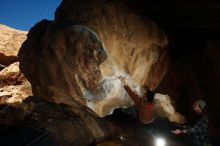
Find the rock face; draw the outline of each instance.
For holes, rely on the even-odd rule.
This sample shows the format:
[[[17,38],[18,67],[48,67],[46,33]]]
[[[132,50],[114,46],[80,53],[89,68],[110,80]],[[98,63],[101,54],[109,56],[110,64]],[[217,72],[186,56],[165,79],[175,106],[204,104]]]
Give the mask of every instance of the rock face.
[[[119,107],[132,105],[132,101],[124,89],[118,77],[125,76],[129,81],[130,86],[139,94],[142,94],[141,86],[146,85],[153,89],[157,87],[166,72],[169,62],[166,49],[168,42],[166,36],[157,26],[154,22],[136,14],[123,3],[118,1],[80,0],[64,0],[57,9],[55,21],[51,21],[43,20],[35,25],[30,31],[27,39],[22,46],[19,53],[20,68],[32,85],[33,94],[46,100],[57,103],[62,103],[73,107],[79,104],[88,107],[98,115],[102,117],[111,114],[114,109]]]
[[[12,126],[18,125],[21,120],[24,120],[25,117],[31,114],[33,108],[32,104],[25,104],[24,101],[28,97],[32,95],[32,91],[30,83],[25,79],[24,75],[20,72],[18,59],[17,55],[19,49],[26,38],[26,36],[27,32],[23,31],[20,31],[0,24],[0,118],[0,125],[3,125]]]
[[[27,31],[21,31],[8,27],[4,25],[0,24],[0,64],[3,65],[7,66],[14,62],[18,60],[17,57],[18,50],[20,49],[21,45],[24,41],[26,38]]]
[[[18,51],[22,44],[26,38],[26,36],[27,32],[23,31],[20,31],[0,24],[0,68],[1,66],[0,75],[0,105],[12,104],[16,103],[20,103],[26,98],[31,95],[32,95],[31,88],[30,84],[28,82],[20,71],[19,66],[19,62],[17,62],[17,57]]]
[[[24,75],[20,72],[19,65],[19,64],[20,63],[16,62],[12,64],[7,67],[6,67],[0,71],[0,87],[2,87],[10,85],[16,85],[23,84],[25,81]]]
[[[158,93],[156,94],[155,95],[155,99],[157,102],[155,103],[157,103],[154,110],[155,111],[155,115],[162,117],[166,117],[170,120],[169,121],[181,124],[185,124],[187,122],[184,116],[179,113],[175,111],[175,109],[172,104],[169,96],[167,95],[165,95]]]
[[[24,75],[20,72],[19,68],[19,64],[20,63],[16,62],[14,63],[0,71],[0,105],[5,104],[3,105],[7,104],[20,103],[29,96],[33,95],[32,94],[31,90],[31,86],[29,82],[25,79]]]

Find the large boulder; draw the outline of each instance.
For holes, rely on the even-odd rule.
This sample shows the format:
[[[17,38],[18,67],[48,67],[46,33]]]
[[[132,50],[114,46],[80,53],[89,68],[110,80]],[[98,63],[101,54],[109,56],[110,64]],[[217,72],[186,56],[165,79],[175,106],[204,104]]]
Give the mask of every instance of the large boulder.
[[[88,107],[99,116],[105,116],[111,114],[113,110],[120,107],[132,105],[132,101],[124,89],[118,77],[125,76],[129,81],[130,86],[139,94],[143,94],[142,86],[145,85],[153,89],[157,87],[165,74],[166,73],[169,61],[166,48],[168,41],[166,36],[162,30],[152,21],[135,13],[125,4],[119,1],[80,0],[64,0],[57,9],[54,21],[43,20],[35,25],[30,31],[27,39],[22,46],[19,52],[20,69],[31,83],[33,92],[37,96],[51,102],[66,104],[76,108],[80,105]]]

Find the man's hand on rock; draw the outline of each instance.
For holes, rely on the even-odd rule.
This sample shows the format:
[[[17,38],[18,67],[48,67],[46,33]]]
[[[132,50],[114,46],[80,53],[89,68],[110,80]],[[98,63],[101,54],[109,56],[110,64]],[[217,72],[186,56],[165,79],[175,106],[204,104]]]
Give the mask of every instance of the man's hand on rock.
[[[122,76],[119,76],[119,78],[123,83],[126,87],[128,84],[128,82],[126,78]]]

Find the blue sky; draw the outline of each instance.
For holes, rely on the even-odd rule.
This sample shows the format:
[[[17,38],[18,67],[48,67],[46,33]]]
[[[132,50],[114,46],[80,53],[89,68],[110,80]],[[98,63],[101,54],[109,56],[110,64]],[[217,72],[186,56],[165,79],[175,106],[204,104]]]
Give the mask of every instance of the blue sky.
[[[3,24],[19,30],[29,30],[34,24],[43,19],[53,20],[54,18],[54,13],[57,7],[58,7],[62,0],[0,0],[0,24]]]

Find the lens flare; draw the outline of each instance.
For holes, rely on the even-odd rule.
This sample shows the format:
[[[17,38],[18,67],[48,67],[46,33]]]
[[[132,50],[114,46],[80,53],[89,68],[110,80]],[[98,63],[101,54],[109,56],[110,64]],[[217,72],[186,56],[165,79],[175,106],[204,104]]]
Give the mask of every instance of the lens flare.
[[[157,138],[156,141],[156,146],[165,146],[166,145],[165,140],[161,138]]]

